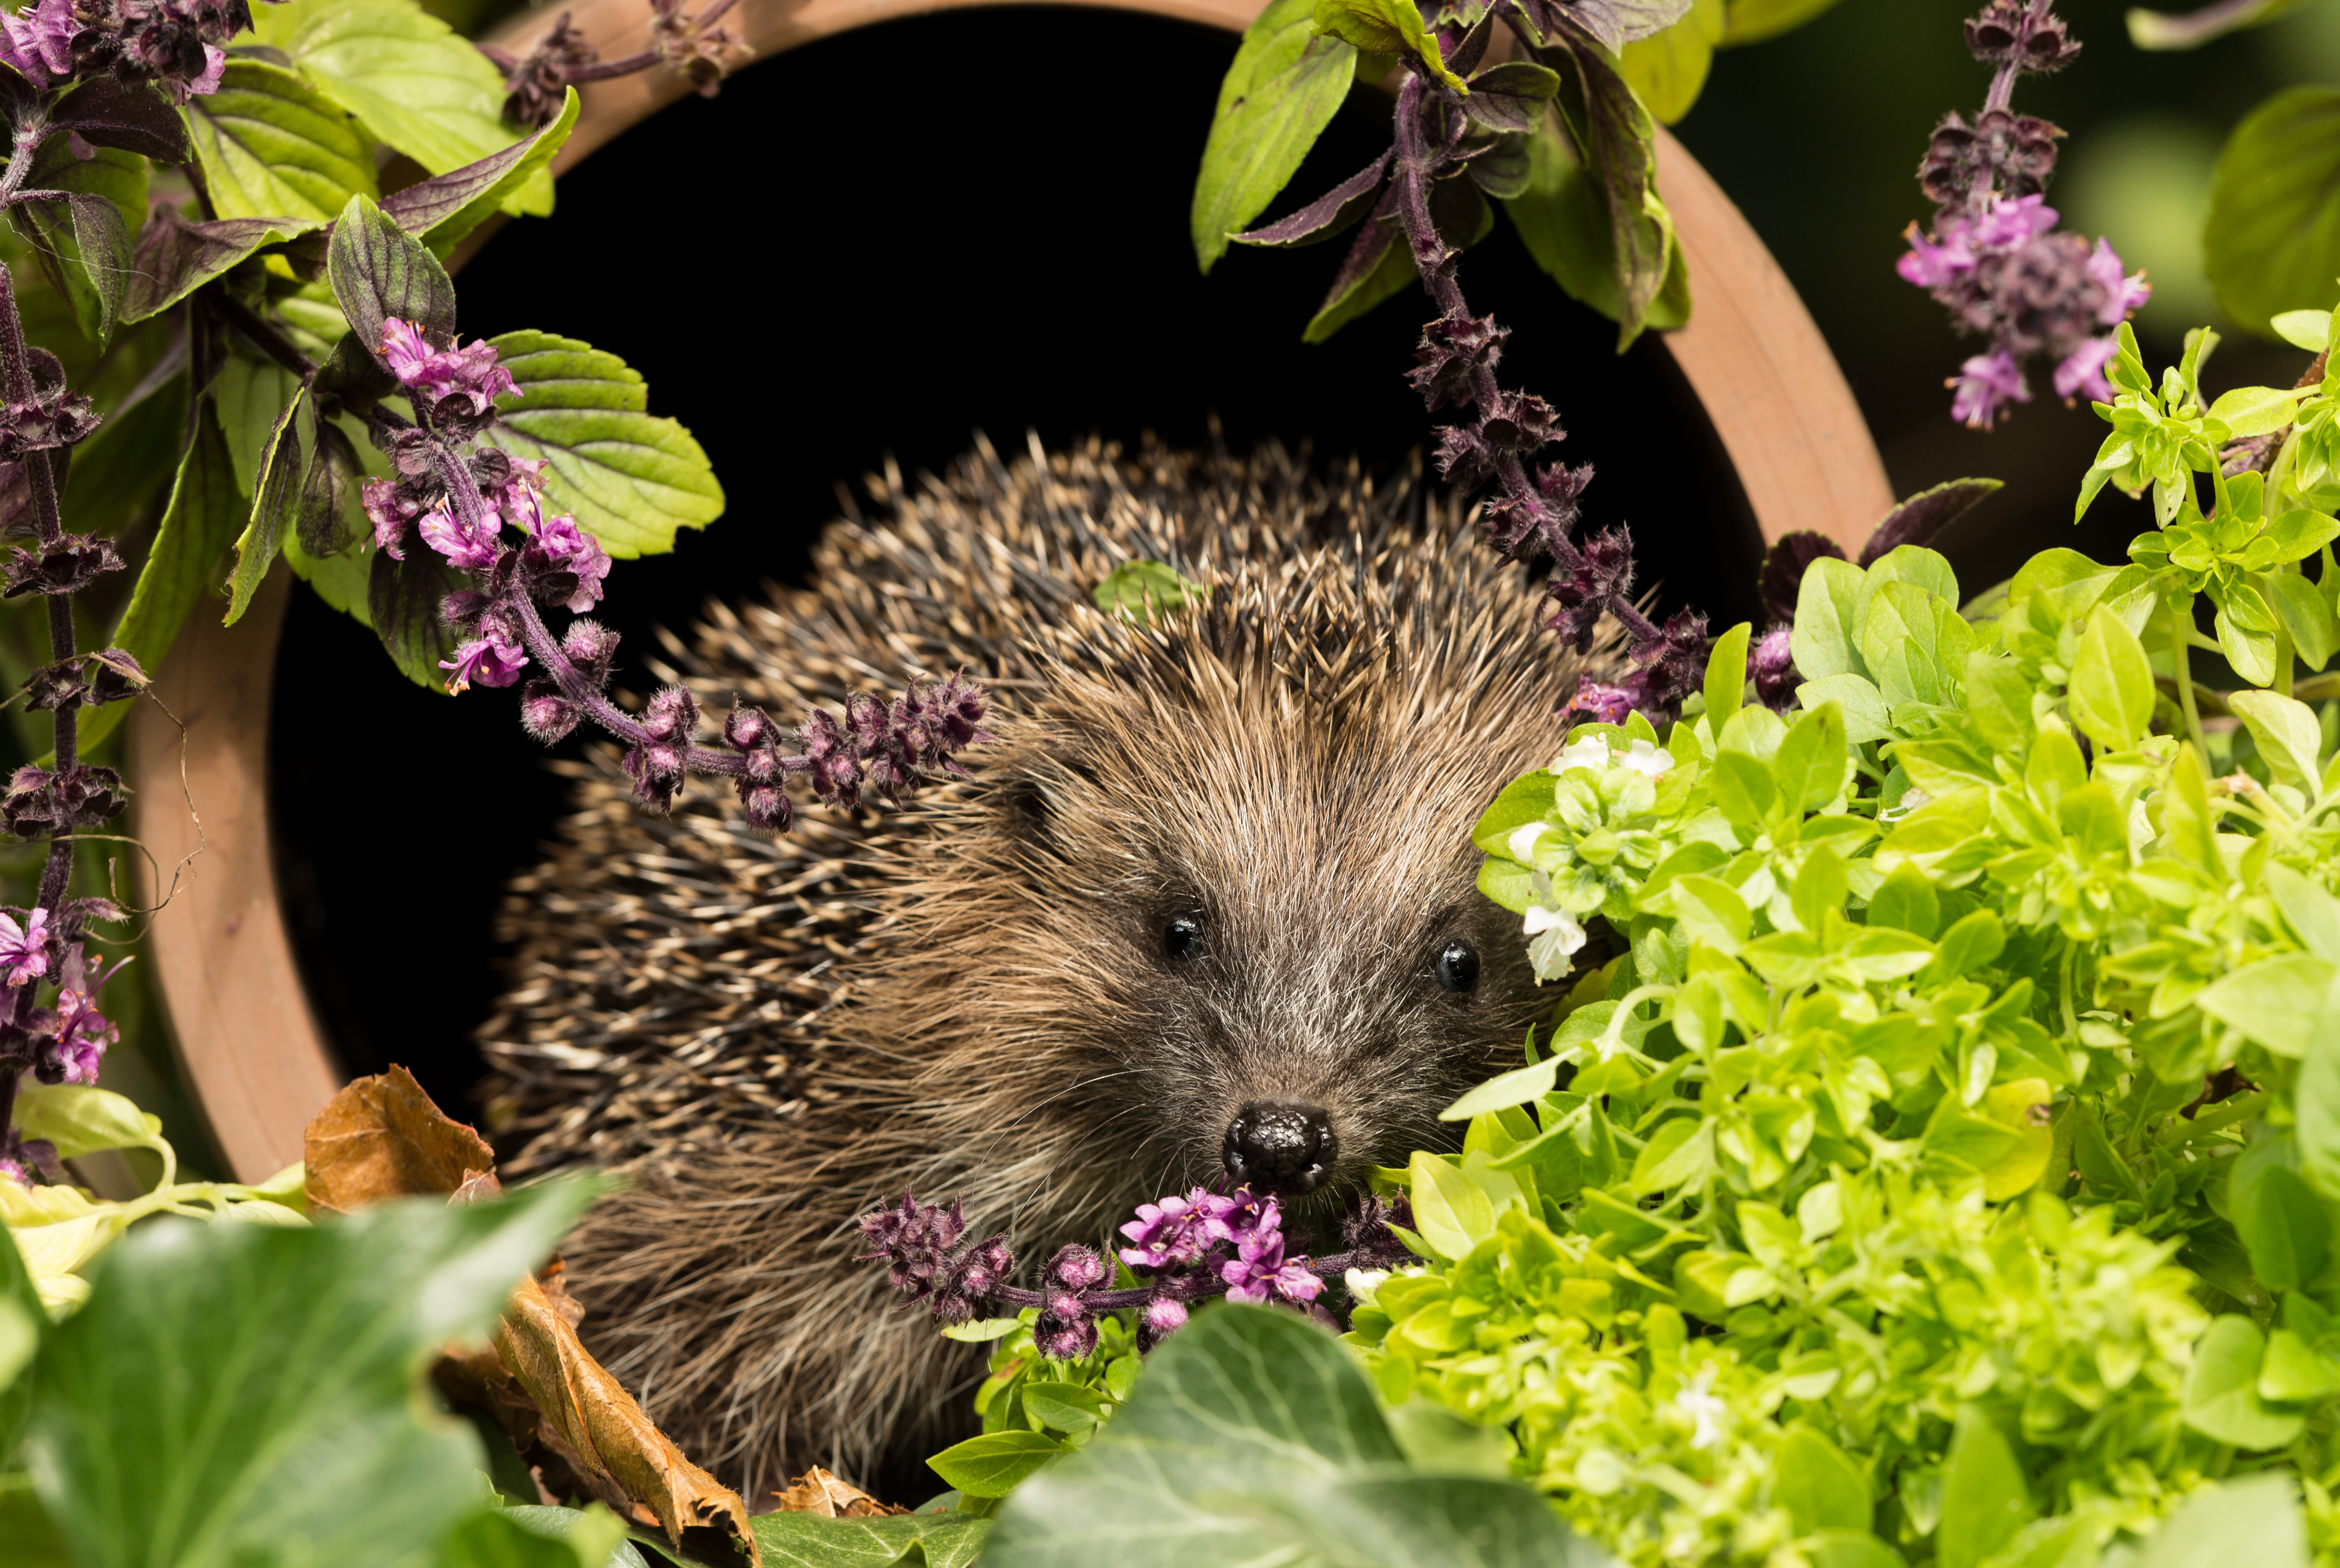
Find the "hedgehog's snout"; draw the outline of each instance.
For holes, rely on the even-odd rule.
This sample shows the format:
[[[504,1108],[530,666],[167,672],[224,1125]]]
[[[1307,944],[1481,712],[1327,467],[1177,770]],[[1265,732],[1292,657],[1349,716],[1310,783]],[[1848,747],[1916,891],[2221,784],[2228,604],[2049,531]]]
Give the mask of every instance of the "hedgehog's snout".
[[[1233,1180],[1286,1196],[1302,1196],[1313,1191],[1329,1179],[1337,1159],[1338,1146],[1328,1112],[1321,1107],[1287,1100],[1255,1100],[1244,1103],[1228,1127],[1224,1144],[1224,1163]]]

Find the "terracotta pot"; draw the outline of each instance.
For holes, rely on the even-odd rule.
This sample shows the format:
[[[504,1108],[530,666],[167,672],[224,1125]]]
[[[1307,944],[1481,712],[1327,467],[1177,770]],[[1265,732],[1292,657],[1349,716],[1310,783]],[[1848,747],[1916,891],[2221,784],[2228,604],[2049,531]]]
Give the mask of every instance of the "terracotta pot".
[[[222,1152],[238,1178],[256,1180],[300,1157],[302,1128],[337,1089],[341,1077],[304,993],[276,895],[265,785],[267,713],[289,580],[280,567],[243,620],[231,630],[203,612],[193,616],[159,674],[155,687],[185,731],[154,705],[141,705],[131,733],[130,771],[141,806],[137,829],[177,891],[154,920],[147,949],[184,1072]],[[1742,216],[1683,147],[1661,131],[1658,175],[1694,279],[1695,315],[1664,343],[1707,413],[1766,541],[1795,528],[1816,528],[1854,547],[1894,500],[1876,447],[1834,358],[1786,277]],[[744,0],[726,23],[760,57],[869,24],[992,0]],[[688,91],[672,74],[656,70],[582,88],[583,114],[555,169],[562,171]],[[500,28],[496,40],[522,52],[564,8],[606,59],[647,47],[649,10],[642,0],[586,0],[531,13]],[[1261,0],[1086,0],[1239,32],[1258,11]]]

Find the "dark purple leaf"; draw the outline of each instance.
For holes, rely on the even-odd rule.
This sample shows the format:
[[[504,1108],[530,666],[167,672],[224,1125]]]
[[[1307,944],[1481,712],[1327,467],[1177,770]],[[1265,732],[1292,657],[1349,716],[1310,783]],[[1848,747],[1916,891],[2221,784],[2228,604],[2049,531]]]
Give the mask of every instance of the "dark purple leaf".
[[[1770,623],[1785,624],[1793,620],[1803,575],[1812,561],[1823,557],[1844,558],[1843,549],[1825,535],[1803,529],[1784,535],[1768,548],[1759,576],[1759,594]]]
[[[1495,64],[1468,80],[1473,96],[1482,92],[1535,100],[1549,100],[1558,93],[1562,83],[1558,74],[1545,66],[1519,59]]]
[[[1386,151],[1371,164],[1303,209],[1264,227],[1229,237],[1235,242],[1274,248],[1296,248],[1327,242],[1360,221],[1373,207],[1394,153]]]
[[[1988,478],[1964,478],[1938,485],[1904,500],[1879,524],[1863,547],[1857,564],[1866,567],[1890,550],[1903,545],[1926,546],[1948,524],[2002,487],[2001,481]]]
[[[453,644],[439,612],[444,597],[463,586],[463,579],[430,549],[412,549],[403,563],[392,560],[385,551],[374,554],[369,580],[368,606],[374,629],[399,669],[420,685],[441,690],[445,677],[439,662],[452,651]]]
[[[471,163],[421,182],[382,198],[380,208],[410,234],[428,240],[441,251],[494,212],[501,201],[548,163],[565,143],[577,120],[578,105],[572,89],[558,118],[532,135]]]
[[[1542,116],[1544,101],[1492,92],[1482,92],[1475,89],[1462,102],[1466,116],[1476,124],[1499,133],[1523,134],[1532,131]]]
[[[411,322],[443,342],[451,339],[456,328],[456,296],[444,268],[425,245],[363,195],[353,195],[335,222],[329,249],[328,273],[334,295],[352,334],[368,351],[379,354],[383,321],[393,317]]]
[[[1492,9],[1482,9],[1471,20],[1467,31],[1448,59],[1449,67],[1458,74],[1467,76],[1484,56],[1492,34],[1493,14]]]
[[[1466,170],[1472,182],[1488,195],[1506,199],[1520,197],[1527,191],[1532,169],[1525,136],[1505,134],[1467,163]]]
[[[1561,95],[1562,114],[1582,148],[1584,164],[1610,215],[1621,345],[1638,335],[1665,281],[1671,262],[1669,236],[1648,212],[1656,124],[1613,64],[1613,54],[1590,36],[1571,9],[1552,9],[1549,60],[1567,67]]]
[[[1627,44],[1652,35],[1677,22],[1691,10],[1695,0],[1546,0],[1546,6],[1599,40],[1612,55]]]
[[[314,559],[336,554],[354,541],[358,531],[350,522],[348,502],[362,476],[362,465],[349,438],[333,421],[320,418],[316,423],[313,448],[296,516],[296,534],[302,552]]]
[[[52,121],[56,129],[76,133],[87,143],[135,153],[163,163],[183,163],[194,157],[181,114],[153,84],[126,82],[109,75],[91,79],[66,95],[56,106]]]
[[[144,320],[172,307],[204,283],[223,273],[267,246],[281,243],[322,227],[312,220],[283,218],[243,218],[189,224],[166,203],[156,209],[140,236],[123,312],[124,323]]]

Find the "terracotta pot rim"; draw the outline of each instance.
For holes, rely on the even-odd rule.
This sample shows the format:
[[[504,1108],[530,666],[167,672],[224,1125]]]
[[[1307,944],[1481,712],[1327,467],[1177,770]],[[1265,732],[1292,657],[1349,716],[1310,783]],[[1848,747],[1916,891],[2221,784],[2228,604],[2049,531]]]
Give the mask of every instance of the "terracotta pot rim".
[[[276,895],[266,790],[268,706],[290,578],[280,565],[245,617],[230,630],[198,609],[163,666],[156,687],[186,724],[184,777],[203,820],[190,820],[180,786],[182,733],[154,705],[141,705],[132,725],[130,773],[142,802],[138,828],[159,864],[173,865],[199,850],[174,900],[154,919],[148,947],[183,1070],[236,1178],[256,1181],[300,1158],[304,1126],[339,1087],[340,1074],[308,1002]],[[1766,541],[1796,528],[1818,529],[1853,550],[1894,502],[1881,460],[1847,382],[1793,287],[1739,211],[1672,135],[1660,132],[1659,177],[1690,266],[1696,305],[1690,324],[1662,340],[1710,419]],[[760,58],[874,23],[1006,0],[746,0],[726,21]],[[580,123],[554,167],[564,170],[689,90],[675,74],[658,69],[584,87]],[[546,5],[502,24],[488,40],[523,53],[564,11],[607,59],[648,46],[648,10],[642,0],[584,0]],[[1143,13],[1239,31],[1258,13],[1262,0],[1044,0]]]

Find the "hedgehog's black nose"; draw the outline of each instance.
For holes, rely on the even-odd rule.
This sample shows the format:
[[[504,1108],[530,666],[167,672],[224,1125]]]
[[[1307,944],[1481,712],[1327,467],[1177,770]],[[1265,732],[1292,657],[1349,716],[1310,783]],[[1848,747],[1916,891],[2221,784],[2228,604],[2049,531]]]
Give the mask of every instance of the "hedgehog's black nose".
[[[1292,1196],[1309,1193],[1330,1178],[1338,1149],[1327,1113],[1318,1107],[1281,1100],[1260,1100],[1244,1104],[1228,1127],[1223,1149],[1225,1167],[1234,1181]]]

